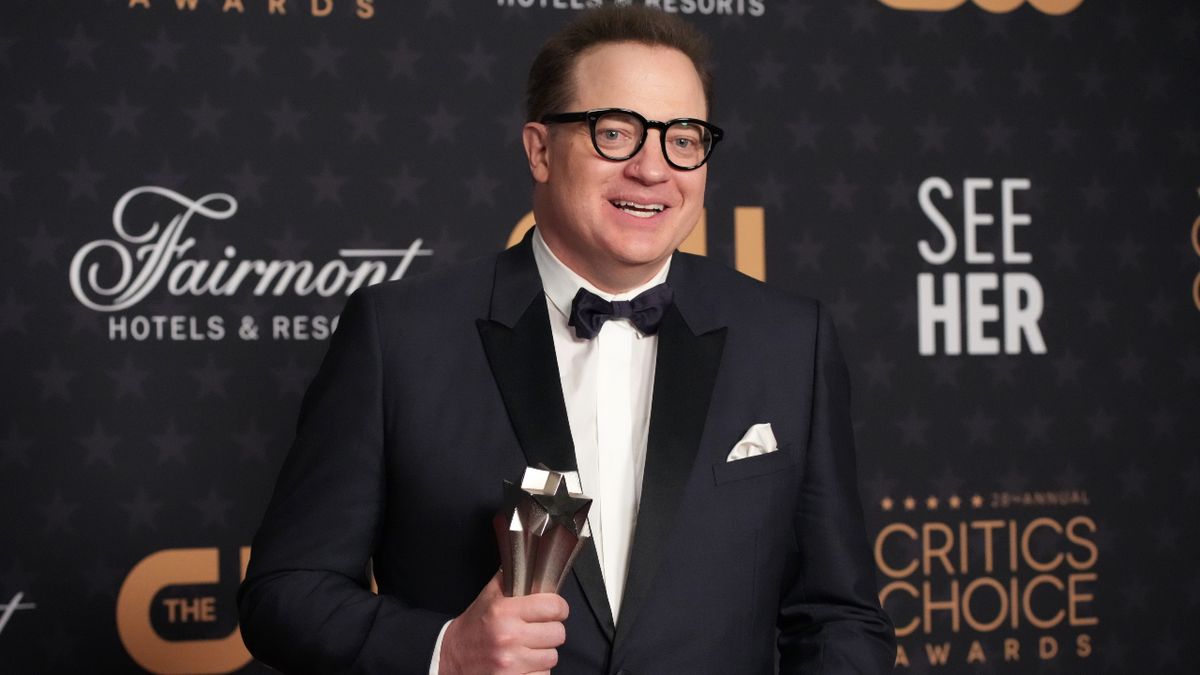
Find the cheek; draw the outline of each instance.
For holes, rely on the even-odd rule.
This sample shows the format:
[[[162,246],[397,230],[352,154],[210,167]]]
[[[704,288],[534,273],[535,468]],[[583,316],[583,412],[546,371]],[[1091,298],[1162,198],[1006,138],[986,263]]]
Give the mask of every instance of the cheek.
[[[702,201],[704,196],[707,176],[707,167],[705,166],[692,172],[687,177],[687,181],[684,185],[684,189],[689,197],[698,201]]]

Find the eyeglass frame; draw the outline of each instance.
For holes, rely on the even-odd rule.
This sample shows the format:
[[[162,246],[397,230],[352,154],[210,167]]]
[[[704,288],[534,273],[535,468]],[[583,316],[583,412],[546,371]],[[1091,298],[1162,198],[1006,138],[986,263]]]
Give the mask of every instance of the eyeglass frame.
[[[613,107],[593,109],[579,112],[568,112],[544,115],[538,121],[543,124],[566,123],[588,121],[589,133],[593,147],[602,158],[617,162],[626,161],[637,155],[644,145],[650,129],[657,129],[660,133],[660,143],[663,156],[669,165],[677,170],[688,171],[696,170],[706,164],[717,144],[723,137],[723,130],[710,122],[695,118],[676,118],[664,121],[650,120],[634,110]],[[632,116],[642,123],[642,135],[631,153],[623,157],[612,157],[602,151],[596,138],[596,124],[601,117],[612,113],[620,113]],[[681,123],[698,126],[708,131],[712,139],[701,161],[694,166],[688,167],[677,164],[668,155],[666,132],[669,127]]]

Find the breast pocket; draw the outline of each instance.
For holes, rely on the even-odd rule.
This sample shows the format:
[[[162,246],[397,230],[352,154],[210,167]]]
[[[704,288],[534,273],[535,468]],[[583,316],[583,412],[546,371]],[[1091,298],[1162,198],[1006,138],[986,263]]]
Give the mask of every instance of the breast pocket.
[[[714,482],[718,485],[753,478],[786,470],[794,466],[796,453],[789,448],[780,448],[773,452],[728,462],[720,462],[713,465]]]

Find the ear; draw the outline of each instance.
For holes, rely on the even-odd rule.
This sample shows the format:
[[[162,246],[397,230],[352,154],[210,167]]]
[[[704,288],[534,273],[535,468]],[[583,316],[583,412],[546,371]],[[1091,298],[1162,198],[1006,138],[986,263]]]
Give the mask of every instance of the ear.
[[[524,125],[522,132],[522,137],[531,174],[536,183],[544,183],[548,181],[550,173],[549,160],[549,129],[547,125],[535,122],[529,122]]]

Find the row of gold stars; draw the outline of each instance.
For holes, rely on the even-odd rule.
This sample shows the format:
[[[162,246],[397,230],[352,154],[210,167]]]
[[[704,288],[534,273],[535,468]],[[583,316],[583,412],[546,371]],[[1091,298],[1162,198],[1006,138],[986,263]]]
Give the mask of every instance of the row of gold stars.
[[[923,504],[926,510],[933,511],[937,510],[944,505],[951,510],[958,510],[964,506],[964,501],[959,495],[952,495],[943,502],[936,496],[930,495],[922,501],[908,495],[898,502],[890,497],[884,497],[880,502],[880,507],[885,511],[893,511],[899,506],[905,511],[916,511],[918,506]],[[966,503],[972,508],[981,508],[984,504],[984,498],[977,493],[970,496]]]

